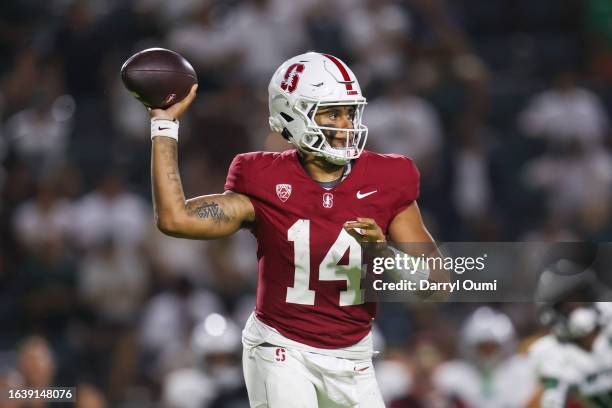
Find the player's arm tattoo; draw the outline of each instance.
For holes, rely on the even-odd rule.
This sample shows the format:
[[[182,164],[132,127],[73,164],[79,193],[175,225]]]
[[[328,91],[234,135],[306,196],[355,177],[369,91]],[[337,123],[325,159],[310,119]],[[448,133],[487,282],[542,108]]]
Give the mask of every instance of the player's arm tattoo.
[[[254,209],[249,198],[241,194],[227,191],[223,194],[214,194],[197,197],[186,200],[179,173],[177,144],[173,139],[159,137],[154,139],[152,163],[152,179],[153,199],[158,227],[166,234],[185,238],[202,239],[212,239],[227,236],[241,228],[245,222],[250,221],[254,218]]]
[[[207,200],[203,197],[186,201],[178,168],[178,145],[170,140],[164,140],[163,152],[163,156],[168,166],[168,170],[166,176],[168,183],[170,183],[173,199],[180,203],[186,210],[188,216],[198,218],[204,220],[208,219],[217,224],[230,221],[230,219],[219,203],[215,202],[211,200]]]
[[[184,206],[185,199],[178,169],[178,155],[176,142],[168,138],[158,137],[153,142],[152,150],[151,173],[154,210],[157,218],[159,212],[166,213],[175,211],[172,210]]]
[[[216,223],[229,222],[231,218],[227,216],[219,204],[203,200],[197,203],[194,203],[188,207],[188,215],[191,217],[196,217],[202,219],[210,219]]]

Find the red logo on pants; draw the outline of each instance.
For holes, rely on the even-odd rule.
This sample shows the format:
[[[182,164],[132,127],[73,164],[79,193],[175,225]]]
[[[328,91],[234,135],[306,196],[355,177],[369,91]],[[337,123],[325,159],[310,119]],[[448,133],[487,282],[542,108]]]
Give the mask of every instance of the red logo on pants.
[[[286,358],[285,353],[285,349],[283,348],[276,348],[275,355],[276,353],[276,360],[277,362],[281,362],[285,361]]]

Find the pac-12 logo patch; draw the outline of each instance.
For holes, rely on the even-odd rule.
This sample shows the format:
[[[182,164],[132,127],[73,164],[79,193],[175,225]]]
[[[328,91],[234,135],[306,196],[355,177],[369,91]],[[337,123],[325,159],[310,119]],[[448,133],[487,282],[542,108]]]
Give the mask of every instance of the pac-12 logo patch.
[[[324,193],[323,196],[323,207],[327,208],[331,208],[333,205],[333,194],[329,193]]]
[[[292,190],[292,186],[289,184],[277,184],[276,187],[276,193],[278,197],[282,202],[286,202],[289,198],[291,194]]]

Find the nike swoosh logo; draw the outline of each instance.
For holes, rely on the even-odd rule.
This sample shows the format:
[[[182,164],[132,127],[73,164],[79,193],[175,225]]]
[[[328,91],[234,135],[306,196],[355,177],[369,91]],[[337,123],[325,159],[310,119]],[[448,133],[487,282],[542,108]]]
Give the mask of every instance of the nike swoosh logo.
[[[377,192],[377,190],[375,190],[370,192],[364,193],[362,194],[359,190],[356,195],[357,197],[357,199],[362,199]]]
[[[159,131],[164,130],[170,129],[171,128],[165,127],[161,128],[163,127],[158,127],[158,130],[161,130]]]
[[[371,367],[369,366],[365,366],[367,367],[360,368],[354,367],[354,371],[359,372],[363,372],[367,370],[367,369]]]
[[[323,85],[325,83],[321,82],[317,84],[312,84],[312,86],[317,87],[319,87]]]

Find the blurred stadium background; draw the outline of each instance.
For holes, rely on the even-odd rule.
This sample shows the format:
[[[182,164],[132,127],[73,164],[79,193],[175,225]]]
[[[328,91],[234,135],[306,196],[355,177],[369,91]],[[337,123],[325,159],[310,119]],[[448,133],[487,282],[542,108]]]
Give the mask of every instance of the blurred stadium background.
[[[183,241],[162,236],[153,225],[149,179],[149,122],[144,108],[123,89],[118,75],[122,62],[136,51],[153,46],[172,48],[187,57],[199,73],[199,97],[181,123],[180,163],[187,196],[222,191],[226,169],[235,154],[255,150],[279,150],[289,147],[267,128],[267,83],[275,68],[288,57],[311,49],[339,56],[355,70],[368,101],[364,122],[370,127],[369,149],[414,157],[422,172],[422,194],[419,203],[432,234],[440,241],[610,241],[612,237],[611,207],[612,159],[610,153],[609,112],[612,107],[612,2],[605,0],[299,0],[94,0],[0,1],[0,385],[79,385],[80,407],[246,407],[239,363],[239,331],[253,306],[257,273],[254,241],[247,231],[219,242]],[[501,341],[508,356],[541,333],[532,304],[492,304],[509,316],[516,330],[516,343],[502,321],[500,331],[461,327],[477,304],[430,306],[384,304],[378,320],[379,376],[388,404],[394,407],[459,406],[441,393],[445,379],[435,371],[456,357],[478,362],[469,348],[481,332],[487,341]],[[511,392],[528,394],[534,384],[515,381]]]

